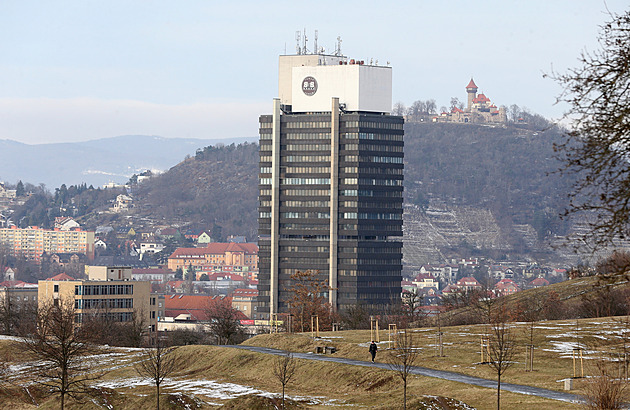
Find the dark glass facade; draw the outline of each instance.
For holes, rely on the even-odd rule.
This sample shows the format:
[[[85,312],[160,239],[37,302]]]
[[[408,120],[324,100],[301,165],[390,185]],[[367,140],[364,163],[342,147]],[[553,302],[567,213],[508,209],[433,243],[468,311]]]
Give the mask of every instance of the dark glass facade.
[[[259,233],[259,292],[257,318],[268,318],[271,309],[275,313],[287,312],[291,274],[297,271],[316,270],[322,280],[334,277],[337,283],[329,283],[335,290],[334,308],[342,310],[359,302],[376,310],[400,299],[402,262],[403,165],[403,117],[382,114],[339,112],[337,125],[334,113],[311,114],[283,113],[278,117],[279,132],[273,128],[274,115],[260,116]],[[276,230],[277,248],[272,245],[272,225]],[[276,289],[271,278],[275,273]],[[278,187],[274,186],[273,169]],[[331,276],[330,269],[335,269],[337,273]],[[274,135],[279,136],[279,141],[274,141]],[[274,156],[274,143],[278,151]]]

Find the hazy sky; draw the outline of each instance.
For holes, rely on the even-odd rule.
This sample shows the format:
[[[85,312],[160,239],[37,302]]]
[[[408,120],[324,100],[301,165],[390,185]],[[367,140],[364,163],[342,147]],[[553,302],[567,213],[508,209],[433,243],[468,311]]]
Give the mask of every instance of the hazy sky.
[[[271,99],[277,96],[277,55],[295,52],[295,31],[306,28],[311,49],[314,30],[319,32],[318,44],[333,52],[337,36],[342,36],[342,52],[351,58],[392,63],[394,100],[410,105],[414,100],[434,98],[439,106],[448,104],[452,96],[465,101],[465,87],[472,76],[481,90],[497,105],[517,104],[550,118],[558,118],[565,108],[553,105],[560,88],[541,75],[554,69],[561,72],[576,64],[580,50],[596,48],[597,27],[610,18],[606,10],[622,13],[628,1],[604,0],[434,1],[240,1],[236,2],[200,1],[79,0],[73,1],[2,0],[0,6],[0,138],[30,143],[78,141],[129,134],[141,134],[171,137],[216,138],[256,136],[258,114],[271,112]]]

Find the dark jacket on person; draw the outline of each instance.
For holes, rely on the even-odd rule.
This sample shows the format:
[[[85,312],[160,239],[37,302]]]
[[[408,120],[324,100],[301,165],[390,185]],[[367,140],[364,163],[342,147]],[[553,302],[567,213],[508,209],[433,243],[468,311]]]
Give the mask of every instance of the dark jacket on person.
[[[376,344],[377,343],[371,343],[369,347],[369,352],[374,354],[375,353],[377,352],[378,348]]]

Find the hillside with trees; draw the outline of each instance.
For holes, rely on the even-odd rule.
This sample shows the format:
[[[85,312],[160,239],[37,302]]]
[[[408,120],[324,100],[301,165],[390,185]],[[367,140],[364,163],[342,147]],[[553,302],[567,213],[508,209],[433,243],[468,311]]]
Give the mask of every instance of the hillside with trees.
[[[539,118],[531,117],[529,123],[498,126],[411,121],[405,125],[405,226],[406,256],[415,256],[418,263],[434,262],[446,257],[484,256],[497,257],[497,253],[519,255],[544,254],[553,258],[554,252],[548,244],[548,239],[568,232],[572,227],[559,216],[565,208],[571,181],[555,172],[561,165],[554,157],[553,144],[562,140],[562,131]],[[131,183],[127,190],[134,197],[134,208],[127,213],[151,224],[190,226],[208,230],[214,239],[223,240],[230,235],[242,235],[255,242],[257,235],[257,199],[258,145],[253,143],[238,144],[207,146],[162,174],[155,175],[139,184]],[[90,230],[103,223],[114,225],[130,222],[121,215],[106,211],[120,190],[102,190],[81,185],[57,188],[51,196],[40,190],[14,215],[14,220],[47,226],[57,216],[71,211]],[[413,247],[413,237],[425,238],[426,246]],[[443,220],[447,214],[453,221]]]

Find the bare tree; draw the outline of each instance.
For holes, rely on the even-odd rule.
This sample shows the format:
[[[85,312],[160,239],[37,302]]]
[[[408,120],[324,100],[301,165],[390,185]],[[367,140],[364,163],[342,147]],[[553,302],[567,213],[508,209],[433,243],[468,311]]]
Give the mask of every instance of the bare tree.
[[[32,334],[22,337],[21,342],[23,349],[29,352],[37,359],[38,363],[33,372],[36,382],[48,388],[52,392],[60,395],[61,409],[64,408],[66,395],[78,400],[89,391],[89,382],[100,377],[102,372],[95,371],[97,364],[90,356],[105,352],[103,348],[91,343],[92,338],[85,329],[75,323],[75,310],[72,301],[57,300],[55,304],[51,304],[41,307],[37,315],[37,327]]]
[[[511,330],[511,326],[508,320],[507,308],[503,305],[496,307],[492,313],[489,328],[488,346],[489,360],[487,364],[494,370],[497,375],[497,409],[500,409],[500,400],[501,378],[504,373],[512,366],[516,352],[514,340],[514,336]]]
[[[402,332],[398,333],[395,341],[396,347],[388,352],[387,357],[387,361],[389,368],[395,372],[400,377],[403,382],[403,399],[404,409],[406,410],[407,396],[407,390],[408,378],[414,365],[414,364],[418,357],[419,351],[414,345],[414,340],[413,333],[407,331],[405,328]]]
[[[402,307],[403,313],[407,316],[409,323],[413,323],[418,319],[419,313],[418,311],[422,304],[422,296],[419,295],[417,289],[415,289],[409,292],[404,292],[402,298]]]
[[[212,299],[205,308],[206,315],[209,321],[208,326],[209,332],[215,339],[217,344],[231,344],[240,343],[245,337],[244,330],[240,323],[240,312],[232,307],[231,302],[227,299]]]
[[[180,366],[177,357],[174,353],[177,347],[166,347],[161,343],[158,342],[155,348],[146,348],[141,359],[133,367],[140,376],[150,379],[156,386],[156,392],[157,396],[156,400],[157,410],[160,408],[160,386],[164,380],[177,370]]]
[[[331,309],[324,295],[328,292],[329,288],[327,280],[322,280],[319,275],[319,271],[311,270],[298,271],[290,276],[293,285],[288,289],[291,294],[290,305],[290,312],[296,319],[294,326],[295,331],[304,332],[306,324],[310,322],[312,315],[318,315],[321,328],[330,328],[332,321],[330,313]]]
[[[295,359],[291,353],[286,354],[281,356],[277,356],[274,363],[273,374],[276,379],[281,383],[282,387],[282,408],[285,409],[285,390],[286,386],[294,377],[298,367],[297,363]]]
[[[624,403],[626,398],[627,384],[612,375],[607,365],[603,362],[599,362],[597,365],[599,375],[590,379],[586,384],[584,397],[585,401],[585,407],[589,409],[598,410],[613,410],[625,408]]]
[[[401,116],[405,115],[406,111],[406,109],[405,105],[401,102],[396,102],[393,107],[392,114],[397,116]]]
[[[584,242],[596,248],[612,244],[618,237],[627,237],[630,233],[630,208],[628,204],[630,197],[630,168],[628,164],[628,152],[630,144],[630,124],[628,120],[630,111],[630,10],[620,14],[610,13],[611,19],[602,26],[598,38],[600,49],[592,52],[584,51],[579,58],[579,66],[570,70],[565,74],[553,73],[549,76],[565,88],[558,101],[569,103],[570,109],[566,116],[572,119],[572,130],[564,142],[553,147],[564,164],[560,172],[577,177],[567,214],[580,213],[586,210],[595,214],[590,229],[583,238]]]
[[[35,326],[37,308],[36,301],[25,301],[17,302],[20,293],[10,288],[5,288],[0,296],[0,333],[7,335],[16,335],[26,333]]]

